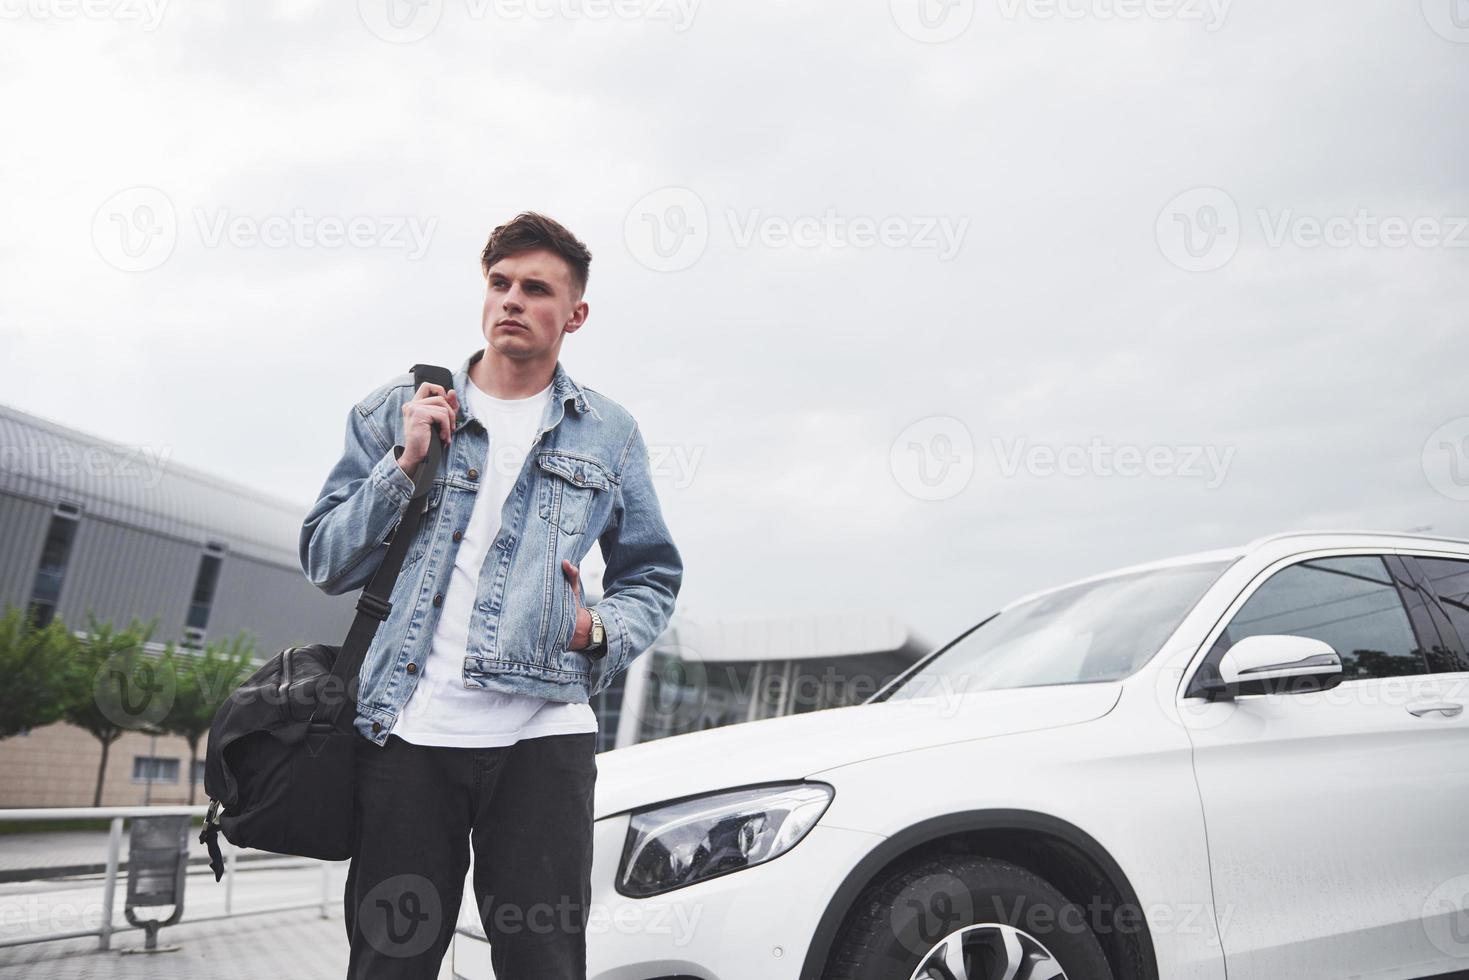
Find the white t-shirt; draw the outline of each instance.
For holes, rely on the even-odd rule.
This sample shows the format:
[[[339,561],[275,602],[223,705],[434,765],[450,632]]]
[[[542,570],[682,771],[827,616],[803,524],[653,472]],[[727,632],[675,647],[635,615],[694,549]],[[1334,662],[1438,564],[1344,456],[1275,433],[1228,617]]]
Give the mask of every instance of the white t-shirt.
[[[483,424],[489,434],[489,451],[470,519],[459,545],[433,637],[431,651],[419,667],[416,686],[390,732],[414,744],[462,747],[492,747],[509,745],[528,737],[598,731],[595,713],[588,703],[570,703],[466,687],[462,677],[470,620],[484,558],[500,530],[502,508],[519,475],[550,398],[551,386],[527,398],[506,400],[493,397],[469,382],[467,388],[469,412]]]

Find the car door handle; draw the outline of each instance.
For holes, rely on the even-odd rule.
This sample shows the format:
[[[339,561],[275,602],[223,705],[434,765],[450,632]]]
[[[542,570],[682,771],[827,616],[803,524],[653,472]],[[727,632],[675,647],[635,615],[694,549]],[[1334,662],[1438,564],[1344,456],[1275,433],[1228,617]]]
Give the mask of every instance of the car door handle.
[[[1438,702],[1426,704],[1410,705],[1406,709],[1416,717],[1421,717],[1434,712],[1440,712],[1446,717],[1455,717],[1462,713],[1464,709],[1463,704],[1448,702]]]

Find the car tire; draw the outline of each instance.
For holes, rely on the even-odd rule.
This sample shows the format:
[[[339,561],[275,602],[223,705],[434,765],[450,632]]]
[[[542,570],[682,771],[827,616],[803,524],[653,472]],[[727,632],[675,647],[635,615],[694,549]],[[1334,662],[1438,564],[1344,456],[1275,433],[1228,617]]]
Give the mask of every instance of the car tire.
[[[967,980],[987,980],[1008,975],[1004,963],[1020,964],[1013,980],[1058,977],[1057,964],[1067,980],[1112,980],[1110,966],[1081,906],[1069,901],[1044,879],[1016,865],[996,859],[961,855],[935,857],[901,868],[862,890],[837,937],[824,976],[825,980],[952,980],[967,973]],[[943,970],[936,963],[957,954],[965,960],[965,971]],[[916,972],[926,963],[929,973]]]

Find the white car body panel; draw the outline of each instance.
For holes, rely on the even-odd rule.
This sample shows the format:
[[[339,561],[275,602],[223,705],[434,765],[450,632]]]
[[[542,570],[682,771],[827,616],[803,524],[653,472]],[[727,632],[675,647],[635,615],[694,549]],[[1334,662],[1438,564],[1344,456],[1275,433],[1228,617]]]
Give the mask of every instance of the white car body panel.
[[[1129,570],[1235,558],[1149,662],[1124,681],[986,692],[834,709],[670,738],[599,755],[589,975],[594,980],[640,980],[680,973],[711,980],[796,980],[826,903],[855,866],[888,838],[928,819],[965,811],[1021,810],[1065,822],[1094,840],[1121,869],[1146,915],[1160,977],[1170,980],[1224,980],[1260,978],[1348,976],[1407,978],[1469,967],[1429,938],[1434,929],[1450,935],[1455,912],[1425,905],[1434,887],[1469,872],[1469,716],[1414,717],[1402,704],[1372,704],[1370,695],[1393,680],[1344,682],[1341,695],[1248,696],[1210,703],[1183,697],[1184,684],[1233,609],[1280,564],[1337,554],[1420,554],[1469,560],[1469,543],[1373,532],[1278,535],[1234,550],[1182,557]],[[807,778],[834,786],[834,801],[809,836],[771,862],[647,899],[626,899],[614,890],[631,808],[748,785]],[[1411,700],[1467,700],[1469,674],[1434,674],[1415,679]],[[461,934],[455,942],[455,971],[474,980],[490,977],[484,942]],[[672,939],[649,928],[617,929],[617,916],[645,924],[660,906],[668,923],[695,923]]]

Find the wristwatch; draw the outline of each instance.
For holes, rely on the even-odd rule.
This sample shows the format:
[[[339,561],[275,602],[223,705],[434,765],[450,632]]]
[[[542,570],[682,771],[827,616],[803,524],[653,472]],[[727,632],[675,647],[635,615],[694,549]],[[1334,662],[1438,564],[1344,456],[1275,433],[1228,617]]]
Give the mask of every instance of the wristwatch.
[[[588,645],[583,652],[590,654],[594,653],[598,654],[605,653],[606,643],[606,635],[603,623],[598,613],[592,609],[587,609],[591,622]]]

